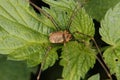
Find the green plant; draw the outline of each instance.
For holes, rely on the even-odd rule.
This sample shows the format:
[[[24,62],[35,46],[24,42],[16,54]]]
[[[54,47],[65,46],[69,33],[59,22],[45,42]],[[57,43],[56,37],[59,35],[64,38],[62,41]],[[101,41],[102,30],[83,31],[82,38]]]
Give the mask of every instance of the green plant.
[[[49,67],[53,66],[55,64],[56,60],[60,59],[60,63],[63,67],[62,78],[65,80],[76,80],[85,79],[88,71],[92,68],[93,68],[95,63],[97,59],[102,66],[104,70],[108,76],[108,78],[112,79],[111,75],[115,75],[117,79],[120,79],[120,72],[119,67],[120,69],[119,63],[120,65],[119,58],[120,60],[119,49],[119,34],[120,34],[119,30],[120,22],[119,24],[120,4],[117,0],[110,4],[105,10],[100,12],[100,16],[95,12],[96,8],[91,8],[94,7],[90,4],[93,2],[98,2],[95,0],[90,0],[86,2],[84,2],[84,0],[79,1],[71,0],[42,0],[46,3],[49,4],[50,8],[44,7],[41,8],[46,12],[41,12],[41,14],[36,13],[32,6],[30,5],[29,1],[25,0],[0,0],[0,54],[8,55],[7,56],[8,60],[22,61],[26,61],[28,66],[31,67],[36,66],[41,63],[42,65],[41,70],[45,70]],[[62,44],[54,44],[49,41],[49,35],[53,32],[60,30],[62,30],[63,31],[67,29],[69,31],[72,36],[72,40],[71,40],[64,45]],[[109,45],[107,46],[103,46],[97,45],[97,44],[94,38],[95,32],[94,24],[93,22],[93,18],[94,18],[99,21],[102,19],[101,23],[101,27],[99,31],[103,41]],[[95,76],[90,79],[97,79],[99,80],[99,75]],[[58,56],[58,54],[57,50],[58,50],[61,49],[61,56]],[[83,7],[80,7],[76,9],[74,9],[80,5],[84,3]],[[100,54],[101,59],[102,58],[103,62],[97,56],[97,54]],[[116,4],[117,3],[118,3],[113,9],[109,7],[111,7]],[[110,72],[109,72],[105,66],[109,67]],[[102,57],[101,51],[102,49],[103,51],[103,55]],[[106,65],[103,64],[105,61]],[[94,13],[90,12],[92,10]],[[107,12],[106,14],[104,13]]]

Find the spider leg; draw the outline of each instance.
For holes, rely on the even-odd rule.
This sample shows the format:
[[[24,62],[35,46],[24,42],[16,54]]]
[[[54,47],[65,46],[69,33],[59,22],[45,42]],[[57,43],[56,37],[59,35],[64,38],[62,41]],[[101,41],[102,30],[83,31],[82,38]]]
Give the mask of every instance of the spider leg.
[[[67,26],[68,26],[67,29],[69,31],[71,24],[73,20],[77,13],[78,9],[82,8],[83,6],[82,2],[81,4],[79,0],[75,1],[79,3],[75,6],[75,7],[71,14],[70,18],[69,18]]]
[[[40,68],[37,76],[37,80],[40,80],[40,75],[41,77],[42,70],[46,61],[46,59],[48,55],[48,54],[52,47],[48,47],[48,49],[46,50],[44,58],[41,63],[41,67]]]
[[[101,57],[102,57],[102,54],[100,49],[97,43],[94,38],[94,37],[91,36],[80,32],[79,31],[75,31],[74,33],[73,31],[73,34],[77,33],[82,35],[85,36],[86,36],[92,40],[96,47]]]
[[[78,31],[76,31],[72,33],[74,35],[75,33],[80,34],[80,35],[85,36],[91,39],[92,39],[92,37],[86,34],[82,33]],[[78,39],[76,40],[75,37],[73,35],[74,39],[74,40],[78,41],[79,42],[84,43],[85,45],[89,44],[85,42],[85,39],[80,39],[82,40]],[[84,37],[84,38],[85,38],[86,37]]]
[[[102,53],[97,43],[94,38],[94,37],[91,36],[80,32],[79,31],[75,31],[74,33],[73,31],[73,34],[77,33],[88,37],[92,40],[95,45],[95,46],[98,51],[98,53],[99,53],[102,60],[103,61],[100,60],[98,56],[96,56],[96,58],[105,71],[109,78],[112,80],[112,78],[108,70],[108,67],[104,65],[106,65],[106,64],[103,59]],[[83,41],[82,40],[82,42],[83,42]]]
[[[30,4],[34,7],[40,12],[48,18],[54,25],[56,29],[56,30],[60,30],[60,28],[52,16],[42,9],[33,3],[34,2],[29,1]]]

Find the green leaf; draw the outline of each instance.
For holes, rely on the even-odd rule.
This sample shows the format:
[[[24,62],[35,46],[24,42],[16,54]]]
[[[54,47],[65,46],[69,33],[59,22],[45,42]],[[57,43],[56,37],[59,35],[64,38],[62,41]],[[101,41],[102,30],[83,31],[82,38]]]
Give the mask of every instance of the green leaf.
[[[44,8],[43,9],[52,16],[56,23],[57,23],[57,27],[61,28],[63,30],[69,29],[67,28],[69,27],[68,22],[70,21],[70,17],[76,6],[77,5],[79,4],[73,0],[67,0],[69,1],[61,0],[56,0],[58,1],[52,0],[42,0],[45,2],[50,5],[50,9]]]
[[[73,33],[75,33],[77,34],[74,34],[77,39],[86,39],[86,37],[89,41],[90,39],[91,38],[86,35],[88,35],[92,37],[93,37],[95,32],[94,25],[92,19],[86,12],[84,8],[80,8],[80,10],[79,8],[75,14],[74,12],[75,15],[72,22],[70,27],[70,31]],[[81,33],[82,33],[82,34],[76,33],[77,30],[79,32]]]
[[[46,51],[49,46],[49,42],[50,43],[48,39],[49,38],[49,34],[53,31],[55,27],[53,25],[51,21],[44,16],[36,13],[32,7],[30,6],[28,1],[26,0],[0,0],[0,54],[8,54],[8,59],[15,60],[26,60],[28,64],[28,66],[34,66],[39,64],[44,58]],[[56,56],[53,56],[53,58],[50,58],[47,62],[48,65],[46,66],[51,66],[55,61],[56,60]],[[50,64],[51,62],[53,63],[51,64]],[[53,60],[53,62],[51,61]],[[50,63],[49,62],[50,60]]]
[[[15,79],[20,80],[30,80],[31,69],[29,67],[28,69],[24,62],[23,62],[9,61],[5,59],[7,58],[1,55],[0,56],[0,79],[3,80],[17,80]]]
[[[57,1],[53,0],[43,0],[44,2],[49,4],[50,6],[54,8],[58,8],[60,10],[65,11],[63,10],[67,11],[73,9],[74,9],[75,3],[75,1],[73,0],[67,0],[69,1],[63,0],[55,0]]]
[[[2,41],[5,37],[9,35],[4,29],[0,27],[0,41]]]
[[[120,45],[115,48],[113,47],[108,48],[104,53],[104,56],[103,54],[106,64],[109,66],[111,74],[113,74],[118,78],[116,79],[120,79]]]
[[[117,43],[118,41],[119,43],[120,38],[119,34],[120,36],[120,26],[119,28],[120,24],[119,22],[120,20],[120,14],[119,16],[120,12],[120,3],[118,3],[112,10],[112,8],[108,10],[105,16],[105,17],[101,22],[100,35],[102,36],[102,40],[111,45],[115,46]]]
[[[53,47],[49,47],[48,51],[49,53],[46,52],[45,59],[44,57],[45,65],[43,63],[43,70],[47,69],[48,67],[53,66],[56,61],[58,58],[57,52],[56,52],[58,48],[59,47],[51,48]],[[49,49],[50,49],[50,50],[49,51]]]
[[[88,0],[86,4],[85,3],[85,8],[88,14],[90,14],[92,17],[93,18],[99,21],[101,21],[104,17],[108,9],[114,6],[119,2],[120,2],[120,0]]]
[[[80,78],[83,78],[89,69],[93,67],[95,62],[96,54],[94,50],[89,47],[84,45],[83,43],[74,42],[70,42],[66,44],[63,48],[62,57],[61,55],[62,60],[61,61],[61,65],[64,66],[63,72],[62,77],[63,75],[64,80],[80,80]]]
[[[100,80],[100,75],[98,74],[96,74],[94,75],[87,80]]]
[[[119,71],[120,67],[120,22],[119,24],[120,18],[120,14],[119,16],[120,12],[120,3],[118,3],[112,10],[112,8],[108,10],[108,11],[105,16],[104,20],[102,20],[101,24],[100,33],[102,37],[102,40],[108,44],[110,45],[109,48],[106,49],[103,56],[104,56],[105,61],[108,66],[110,69],[111,74],[115,74],[118,80],[119,78],[120,80],[120,69]]]
[[[7,19],[6,18],[1,16],[0,19],[0,24],[2,28],[10,34],[19,38],[23,39],[24,40],[33,43],[31,42],[41,43],[45,43],[49,41],[47,39],[49,38],[43,34],[40,33],[30,28],[28,28],[28,27],[18,23],[10,21],[11,20]]]
[[[45,49],[45,45],[44,47],[39,47],[39,49],[42,50],[40,51],[45,53],[43,54],[39,52],[37,52],[29,56],[29,58],[27,62],[29,67],[35,66],[37,62],[39,65],[40,62],[43,63],[43,66],[42,70],[44,70],[48,68],[49,67],[53,66],[56,61],[58,58],[57,52],[56,52],[59,47],[56,46],[55,48],[53,47],[47,47],[47,49]],[[21,56],[19,57],[23,57],[25,56]],[[18,53],[17,56],[19,56]],[[35,47],[35,49],[36,49],[36,48]],[[38,49],[38,51],[39,51],[39,50]],[[13,53],[13,55],[14,55],[14,54]],[[31,64],[32,64],[32,65],[31,66]]]
[[[21,24],[26,26],[27,27],[32,29],[43,34],[47,34],[49,33],[51,28],[48,27],[52,27],[53,28],[51,24],[51,21],[47,21],[47,23],[43,22],[44,21],[42,16],[36,14],[35,12],[29,4],[30,3],[26,0],[0,0],[0,11],[1,9],[0,15],[8,19]]]

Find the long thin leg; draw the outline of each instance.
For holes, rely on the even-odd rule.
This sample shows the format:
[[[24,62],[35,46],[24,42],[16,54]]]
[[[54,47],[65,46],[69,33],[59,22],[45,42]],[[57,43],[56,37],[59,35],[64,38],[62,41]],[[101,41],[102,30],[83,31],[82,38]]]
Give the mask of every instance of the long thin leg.
[[[102,58],[103,62],[105,63],[103,59],[101,51],[96,42],[94,38],[86,34],[82,33],[78,31],[76,31],[72,33],[75,34],[76,33],[84,35],[88,37],[92,40],[96,47],[99,53],[101,58]],[[110,79],[111,80],[112,80],[112,78],[109,72],[105,66],[107,64],[104,65],[100,59],[96,56],[96,57],[98,61],[101,65]]]
[[[69,30],[69,28],[70,28],[71,24],[75,16],[76,16],[78,10],[79,9],[83,7],[83,4],[80,3],[80,1],[78,0],[76,2],[78,2],[78,4],[75,7],[70,17],[70,19],[69,19],[68,24],[67,24],[68,28],[67,29]],[[80,3],[80,4],[79,4]]]
[[[43,14],[50,20],[51,20],[52,24],[53,23],[57,30],[60,30],[60,28],[51,15],[46,12],[42,9],[30,1],[29,2],[30,4],[37,9]]]
[[[41,66],[39,72],[37,76],[37,80],[40,80],[40,75],[41,77],[42,70],[46,61],[46,59],[50,50],[51,50],[51,48],[50,46],[46,52],[45,56],[41,63]]]

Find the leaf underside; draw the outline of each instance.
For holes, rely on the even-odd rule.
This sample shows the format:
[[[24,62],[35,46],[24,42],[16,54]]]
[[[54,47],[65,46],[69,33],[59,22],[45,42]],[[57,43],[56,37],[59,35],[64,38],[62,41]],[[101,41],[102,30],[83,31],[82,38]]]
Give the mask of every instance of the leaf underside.
[[[102,39],[102,40],[106,42],[106,43],[110,45],[108,49],[106,49],[103,56],[104,56],[105,60],[105,61],[109,67],[110,69],[110,71],[111,73],[116,75],[117,79],[120,79],[120,22],[119,24],[120,18],[120,14],[119,16],[120,12],[120,3],[118,3],[115,7],[108,10],[105,16],[105,17],[101,22],[100,35],[101,33]]]
[[[15,60],[26,60],[28,64],[28,66],[33,66],[37,65],[41,62],[44,57],[46,53],[46,51],[49,46],[48,47],[49,43],[48,37],[50,32],[56,29],[53,26],[53,25],[50,20],[49,20],[43,16],[42,17],[39,13],[38,15],[29,4],[30,3],[26,0],[0,0],[0,36],[0,54],[8,54],[8,59]],[[57,58],[58,57],[49,58],[52,60],[50,61],[51,63],[53,60],[53,64]],[[45,21],[45,18],[47,20],[47,24]],[[56,53],[56,50],[53,51]]]

